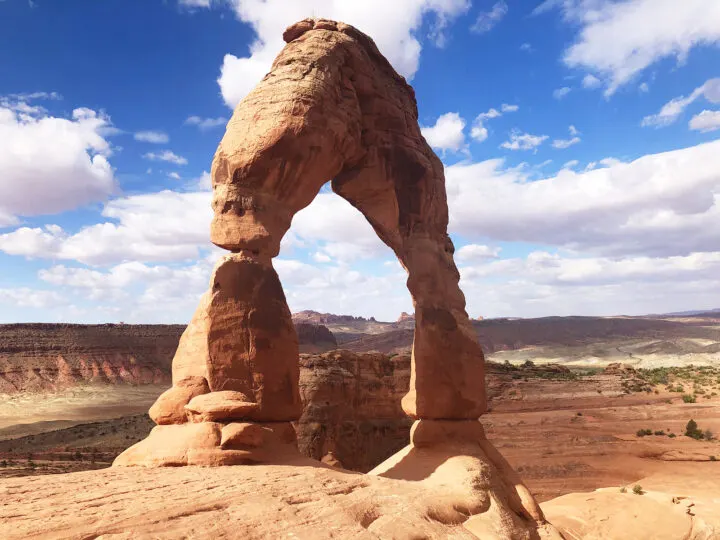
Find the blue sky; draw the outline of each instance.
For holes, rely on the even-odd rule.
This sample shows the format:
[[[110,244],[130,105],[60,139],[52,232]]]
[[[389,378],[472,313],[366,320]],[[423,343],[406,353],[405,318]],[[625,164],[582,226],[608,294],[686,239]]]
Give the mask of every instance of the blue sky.
[[[42,321],[113,322],[187,322],[221,251],[209,244],[209,167],[233,107],[261,78],[282,46],[282,29],[306,15],[345,20],[371,35],[392,63],[415,86],[424,136],[445,162],[452,235],[471,317],[636,314],[720,307],[720,4],[714,0],[474,0],[368,0],[101,0],[0,0],[0,322]],[[305,309],[392,319],[412,308],[403,271],[360,215],[341,199],[324,189],[315,202],[297,215],[275,262],[293,311]]]

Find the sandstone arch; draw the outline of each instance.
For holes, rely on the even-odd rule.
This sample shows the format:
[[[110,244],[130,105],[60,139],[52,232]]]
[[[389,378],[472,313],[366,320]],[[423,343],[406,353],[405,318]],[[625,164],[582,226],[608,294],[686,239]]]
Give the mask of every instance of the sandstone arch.
[[[453,260],[453,245],[447,233],[448,215],[443,166],[420,134],[414,90],[398,75],[369,38],[349,25],[323,20],[305,20],[288,29],[284,37],[289,43],[275,61],[272,70],[235,111],[213,161],[214,211],[211,239],[216,245],[232,251],[250,253],[261,259],[274,257],[295,213],[309,204],[326,181],[332,179],[332,189],[363,213],[383,241],[393,250],[409,275],[408,286],[415,304],[416,322],[411,389],[402,404],[407,414],[416,418],[450,419],[477,418],[485,411],[483,355],[465,310],[465,299],[458,285],[459,275]]]
[[[364,214],[380,238],[393,250],[408,273],[408,286],[415,305],[416,321],[410,388],[401,405],[414,420],[410,445],[369,473],[387,478],[420,481],[429,488],[424,519],[460,524],[481,538],[557,538],[527,489],[486,437],[478,418],[486,409],[483,356],[465,309],[465,299],[459,287],[459,274],[453,260],[453,245],[447,233],[448,217],[443,165],[421,136],[414,91],[379,52],[371,39],[345,23],[309,18],[288,28],[284,35],[287,44],[264,79],[237,107],[212,162],[213,202],[212,242],[231,252],[217,263],[207,291],[182,337],[173,362],[173,387],[162,395],[149,411],[156,425],[149,437],[119,455],[114,466],[228,465],[250,463],[301,463],[291,422],[300,417],[298,342],[282,287],[272,264],[294,215],[311,202],[325,182],[332,178],[332,189]],[[395,516],[377,518],[377,530],[392,529]]]

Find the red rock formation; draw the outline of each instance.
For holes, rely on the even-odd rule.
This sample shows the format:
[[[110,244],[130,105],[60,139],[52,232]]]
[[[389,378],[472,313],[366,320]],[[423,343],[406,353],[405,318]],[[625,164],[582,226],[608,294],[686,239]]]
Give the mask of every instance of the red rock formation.
[[[382,354],[368,354],[360,355],[341,350],[318,355],[302,355],[300,359],[300,394],[304,407],[302,415],[296,426],[301,454],[320,460],[330,453],[344,468],[366,472],[407,444],[411,422],[401,409],[400,401],[409,386],[410,356],[389,356]]]
[[[251,252],[274,258],[293,215],[312,201],[324,183],[333,178],[333,189],[364,214],[379,236],[395,252],[409,273],[408,286],[415,302],[416,325],[411,388],[402,405],[410,416],[428,418],[476,418],[486,410],[483,388],[483,357],[466,313],[464,297],[458,286],[459,274],[453,261],[453,245],[447,233],[448,216],[442,164],[423,139],[417,120],[417,109],[413,89],[397,74],[368,37],[346,24],[322,20],[306,20],[288,29],[285,35],[288,44],[273,63],[272,71],[237,107],[216,153],[212,168],[215,215],[210,232],[213,243],[230,250]]]
[[[409,314],[403,311],[397,320],[397,323],[400,323],[408,321],[414,321],[414,316]]]
[[[376,468],[377,475],[407,480],[425,480],[458,501],[446,508],[443,518],[454,521],[472,515],[473,533],[509,538],[530,537],[544,520],[538,506],[504,460],[488,442],[477,419],[486,409],[483,354],[465,309],[465,298],[458,285],[460,276],[453,259],[454,246],[447,233],[448,215],[443,165],[421,135],[414,91],[384,58],[370,38],[347,24],[321,19],[307,19],[288,28],[283,37],[288,44],[273,62],[272,70],[236,108],[212,164],[213,203],[211,242],[234,253],[221,259],[213,273],[210,287],[184,335],[173,365],[173,384],[178,385],[188,377],[206,377],[210,393],[196,395],[183,406],[188,423],[156,426],[148,438],[118,456],[115,465],[221,465],[250,461],[295,462],[300,454],[290,452],[291,441],[283,435],[300,413],[298,386],[298,343],[282,289],[271,264],[294,215],[313,200],[330,178],[334,191],[363,213],[381,239],[393,250],[408,273],[407,283],[415,308],[415,330],[408,392],[400,402],[407,415],[417,419],[409,446]],[[179,418],[180,399],[167,400],[163,416]],[[261,438],[262,430],[246,426],[263,422],[269,433]],[[242,449],[223,447],[222,441],[236,440]]]

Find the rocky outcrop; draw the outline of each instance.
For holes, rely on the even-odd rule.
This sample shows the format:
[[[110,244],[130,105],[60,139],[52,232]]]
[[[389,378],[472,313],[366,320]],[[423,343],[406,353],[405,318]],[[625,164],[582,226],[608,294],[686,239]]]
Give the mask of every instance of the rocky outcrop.
[[[115,466],[229,465],[250,462],[291,465],[302,463],[290,421],[300,418],[298,342],[283,291],[272,264],[294,215],[309,204],[330,178],[334,190],[362,213],[408,272],[407,284],[415,306],[415,329],[407,394],[401,400],[402,410],[415,421],[409,445],[374,469],[371,474],[426,485],[433,494],[431,507],[422,513],[442,523],[463,523],[477,537],[536,538],[542,528],[549,529],[537,504],[509,466],[487,440],[477,418],[487,410],[483,354],[467,314],[453,255],[455,249],[447,232],[448,216],[443,165],[421,135],[414,91],[380,53],[371,39],[347,24],[321,19],[306,19],[288,28],[283,36],[287,44],[264,79],[237,107],[212,162],[213,202],[212,243],[233,253],[222,257],[214,269],[210,284],[181,340],[173,362],[173,399],[156,402],[159,417],[175,419],[177,423],[157,426],[146,439],[126,450],[114,461]],[[367,527],[380,537],[396,537],[396,532],[414,530],[411,524],[398,528],[396,515],[382,519],[378,513]],[[200,376],[206,378],[209,391],[184,403],[176,389],[192,378],[195,389]],[[320,446],[325,462],[339,463],[332,429]],[[392,391],[387,391],[388,414],[395,414]],[[309,384],[307,392],[322,393]]]
[[[319,353],[329,351],[337,348],[337,340],[331,331],[325,325],[302,322],[294,322],[295,329],[298,337],[299,347],[301,353]]]
[[[0,393],[14,394],[19,392],[50,391],[87,383],[124,384],[168,384],[171,361],[184,325],[127,325],[117,324],[95,325],[47,324],[9,324],[0,326]]]
[[[211,241],[223,248],[273,258],[279,253],[280,243],[295,213],[309,204],[329,178],[335,191],[363,213],[381,239],[391,247],[409,273],[408,286],[415,303],[415,335],[410,390],[402,403],[407,415],[420,418],[476,418],[485,411],[483,357],[466,312],[464,297],[458,286],[459,274],[453,260],[454,247],[447,233],[448,215],[443,166],[421,135],[414,90],[399,76],[366,35],[343,23],[319,19],[302,21],[285,32],[286,46],[273,63],[272,70],[237,107],[215,155],[212,169],[214,218],[211,227]]]
[[[358,355],[347,351],[335,351],[320,355],[302,355],[300,359],[300,393],[304,406],[302,415],[296,426],[301,454],[320,460],[329,455],[344,468],[366,472],[407,444],[411,422],[401,409],[400,400],[407,390],[410,376],[410,357],[375,354]]]
[[[148,325],[114,324],[84,325],[76,324],[0,324],[0,394],[9,394],[57,391],[84,384],[126,384],[133,385],[154,384],[165,385],[171,383],[171,363],[186,325]],[[337,345],[333,334],[325,326],[299,322],[296,326],[300,352],[317,353],[335,349]]]

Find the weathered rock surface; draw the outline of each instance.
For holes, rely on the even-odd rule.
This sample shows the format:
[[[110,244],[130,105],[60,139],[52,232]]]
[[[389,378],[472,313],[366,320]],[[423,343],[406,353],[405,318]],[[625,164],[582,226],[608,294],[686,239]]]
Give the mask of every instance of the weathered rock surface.
[[[464,488],[435,477],[409,482],[333,470],[308,461],[293,468],[277,465],[203,468],[199,467],[178,467],[147,469],[125,468],[28,478],[0,480],[0,526],[4,540],[104,538],[132,539],[141,538],[173,539],[193,536],[223,539],[240,538],[266,539],[291,538],[318,540],[343,538],[404,540],[424,538],[476,539],[474,532],[483,518],[473,514],[480,512],[493,516],[498,514],[498,501],[492,500],[489,507],[468,507]],[[536,539],[558,538],[549,526],[541,524],[532,529],[532,524],[523,519],[531,533],[512,528],[512,523],[497,523],[498,536],[482,535],[482,539],[501,538]],[[483,478],[495,478],[490,470],[483,472]]]
[[[170,365],[183,329],[183,325],[127,325],[117,324],[95,325],[53,324],[0,324],[0,394],[14,394],[20,392],[51,391],[86,383],[121,384],[157,384],[169,382]]]
[[[304,406],[302,415],[296,426],[301,454],[320,460],[330,454],[346,468],[366,472],[407,444],[411,421],[401,409],[400,400],[408,389],[410,373],[410,357],[375,354],[358,355],[347,351],[334,351],[320,355],[302,355],[300,361],[300,393]]]
[[[380,237],[396,254],[409,273],[408,284],[415,306],[415,335],[410,390],[403,400],[403,408],[412,418],[476,418],[486,410],[482,353],[465,310],[465,299],[459,288],[459,273],[453,261],[454,246],[447,233],[448,214],[443,165],[421,135],[414,91],[380,53],[372,40],[351,26],[334,21],[306,19],[289,28],[284,35],[288,44],[274,61],[271,71],[237,107],[214,157],[212,169],[214,218],[211,228],[211,241],[227,250],[253,252],[262,257],[276,257],[293,215],[311,202],[325,182],[332,178],[333,190],[362,212]]]
[[[337,349],[337,340],[331,331],[325,326],[318,324],[297,322],[293,319],[295,329],[297,333],[299,345],[299,349],[301,353],[320,353],[332,350]]]
[[[137,385],[170,383],[172,359],[178,347],[178,343],[186,325],[141,325],[119,324],[82,325],[64,324],[0,324],[0,394],[10,394],[57,391],[87,384]],[[296,324],[300,351],[316,353],[336,349],[335,337],[325,326],[313,323]]]

